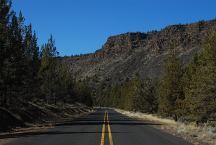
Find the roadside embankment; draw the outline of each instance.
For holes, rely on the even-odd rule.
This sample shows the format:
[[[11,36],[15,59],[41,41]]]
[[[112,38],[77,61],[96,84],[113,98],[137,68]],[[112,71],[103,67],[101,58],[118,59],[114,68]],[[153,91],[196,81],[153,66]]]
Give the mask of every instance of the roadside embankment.
[[[78,103],[70,104],[61,103],[55,104],[48,104],[41,102],[43,101],[35,103],[31,102],[25,103],[19,106],[15,106],[12,108],[8,109],[4,108],[0,108],[0,132],[7,132],[5,131],[13,132],[17,132],[26,130],[30,130],[38,128],[52,127],[56,124],[65,122],[69,121],[93,111],[93,108],[87,106],[83,104]]]

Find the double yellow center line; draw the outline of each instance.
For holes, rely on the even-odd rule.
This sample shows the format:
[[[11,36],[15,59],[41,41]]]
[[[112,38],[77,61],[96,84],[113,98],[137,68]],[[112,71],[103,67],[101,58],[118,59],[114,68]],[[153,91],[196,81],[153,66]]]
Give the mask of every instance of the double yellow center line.
[[[109,113],[105,112],[103,124],[102,131],[101,140],[100,145],[104,145],[105,135],[106,127],[106,123],[108,127],[108,131],[109,141],[110,145],[113,145],[112,133],[111,130],[110,123],[109,119],[108,114]]]

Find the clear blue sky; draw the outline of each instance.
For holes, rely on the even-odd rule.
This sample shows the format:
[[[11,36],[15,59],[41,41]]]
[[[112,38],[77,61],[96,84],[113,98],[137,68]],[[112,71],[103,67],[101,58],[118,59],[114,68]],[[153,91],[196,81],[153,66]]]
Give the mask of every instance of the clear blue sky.
[[[45,43],[51,33],[53,34],[56,40],[56,45],[61,55],[67,55],[85,53],[93,52],[101,47],[109,36],[127,32],[144,32],[152,30],[159,30],[167,25],[183,23],[188,23],[200,20],[204,20],[216,18],[216,0],[13,0],[13,7],[16,12],[22,11],[26,19],[27,24],[31,22],[39,38],[39,44]]]

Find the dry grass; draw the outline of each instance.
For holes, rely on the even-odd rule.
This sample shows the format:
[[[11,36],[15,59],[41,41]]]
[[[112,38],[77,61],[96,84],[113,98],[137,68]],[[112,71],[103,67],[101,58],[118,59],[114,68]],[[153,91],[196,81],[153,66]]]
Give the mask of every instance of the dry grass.
[[[195,123],[186,124],[179,122],[177,122],[171,119],[166,119],[155,115],[142,113],[138,112],[134,112],[126,111],[118,109],[114,109],[118,112],[130,117],[136,118],[138,119],[151,121],[161,123],[160,129],[181,137],[187,140],[195,145],[216,145],[216,127],[210,127],[206,125],[200,126],[196,126]]]

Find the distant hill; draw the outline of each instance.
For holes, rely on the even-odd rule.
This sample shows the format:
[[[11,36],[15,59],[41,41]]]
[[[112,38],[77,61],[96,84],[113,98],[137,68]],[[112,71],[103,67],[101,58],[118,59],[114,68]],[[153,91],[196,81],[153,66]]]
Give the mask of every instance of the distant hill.
[[[175,51],[184,64],[187,64],[191,59],[194,54],[198,52],[202,49],[202,45],[207,37],[211,32],[216,30],[216,19],[212,20],[206,21],[201,21],[194,23],[181,25],[183,24],[169,26],[165,28],[160,31],[155,31],[144,33],[139,32],[133,33],[127,33],[109,37],[106,43],[98,50],[95,53],[71,57],[64,58],[63,60],[70,65],[71,71],[74,76],[79,79],[88,79],[92,84],[95,88],[109,86],[115,83],[120,83],[125,81],[133,77],[134,75],[139,74],[143,78],[148,77],[155,78],[159,77],[163,68],[162,67],[163,62],[170,50],[175,48]]]

